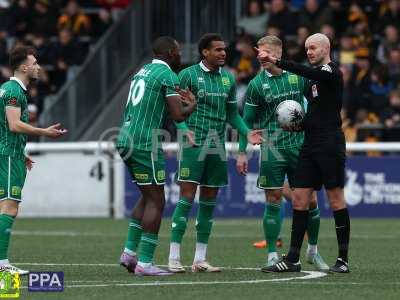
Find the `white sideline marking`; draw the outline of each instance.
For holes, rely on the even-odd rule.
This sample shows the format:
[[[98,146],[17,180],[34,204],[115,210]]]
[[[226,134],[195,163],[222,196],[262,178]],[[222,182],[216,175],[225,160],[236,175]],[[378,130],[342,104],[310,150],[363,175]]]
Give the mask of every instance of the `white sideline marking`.
[[[13,230],[11,235],[32,236],[58,236],[75,237],[79,236],[108,237],[125,237],[125,234],[106,234],[99,232],[89,232],[67,231],[57,231],[35,230]],[[261,235],[257,233],[251,234],[222,234],[214,233],[210,238],[260,238],[261,240]],[[385,239],[395,239],[400,237],[397,235],[379,235],[373,236],[365,234],[354,234],[350,236],[353,239],[378,239],[376,240]],[[332,234],[328,235],[320,236],[319,239],[329,239],[336,238],[336,235]],[[188,233],[184,236],[195,237],[197,233]],[[159,234],[159,237],[164,238],[171,237],[167,234]],[[284,239],[288,236],[283,235]]]
[[[103,287],[107,287],[132,286],[160,286],[183,285],[211,285],[234,284],[255,284],[269,282],[278,282],[295,280],[299,280],[314,279],[323,277],[327,275],[326,273],[314,271],[301,271],[306,275],[299,277],[276,278],[270,279],[247,280],[229,281],[168,281],[162,282],[158,281],[141,283],[113,283],[91,284],[65,285],[66,288],[86,288]],[[26,289],[27,287],[23,285],[22,289]],[[250,269],[255,269],[254,267]]]

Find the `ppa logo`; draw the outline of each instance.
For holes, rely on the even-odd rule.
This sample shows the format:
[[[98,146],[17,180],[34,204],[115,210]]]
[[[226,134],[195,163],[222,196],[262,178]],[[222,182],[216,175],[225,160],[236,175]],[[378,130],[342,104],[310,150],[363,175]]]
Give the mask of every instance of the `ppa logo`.
[[[30,272],[28,280],[28,291],[33,292],[62,292],[64,289],[64,272]]]

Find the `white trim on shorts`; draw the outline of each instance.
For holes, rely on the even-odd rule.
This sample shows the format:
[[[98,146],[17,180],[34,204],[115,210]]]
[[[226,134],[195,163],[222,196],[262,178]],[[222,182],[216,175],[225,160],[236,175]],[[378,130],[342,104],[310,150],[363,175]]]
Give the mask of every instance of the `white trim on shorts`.
[[[165,185],[165,181],[164,183],[159,183],[156,178],[155,169],[154,165],[153,152],[151,152],[152,169],[153,171],[153,178],[155,181],[157,186],[158,185]],[[146,184],[141,184],[144,185],[148,185]],[[151,182],[150,184],[152,184]],[[164,171],[165,173],[165,170]]]

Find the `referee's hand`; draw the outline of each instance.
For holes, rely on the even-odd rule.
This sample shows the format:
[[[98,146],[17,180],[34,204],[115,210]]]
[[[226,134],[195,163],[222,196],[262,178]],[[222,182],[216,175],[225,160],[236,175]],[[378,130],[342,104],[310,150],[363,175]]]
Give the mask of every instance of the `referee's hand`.
[[[238,173],[244,176],[246,176],[248,171],[248,160],[246,154],[247,153],[239,153],[237,160],[236,166],[237,168]]]

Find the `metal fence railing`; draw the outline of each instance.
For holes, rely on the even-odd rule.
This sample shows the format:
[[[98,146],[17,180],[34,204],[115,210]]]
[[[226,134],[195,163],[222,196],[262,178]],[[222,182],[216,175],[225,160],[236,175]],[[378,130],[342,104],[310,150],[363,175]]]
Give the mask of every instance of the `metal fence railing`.
[[[151,42],[155,37],[163,35],[170,35],[176,38],[183,46],[183,62],[189,62],[197,59],[196,44],[201,35],[207,32],[218,32],[227,40],[231,40],[235,33],[235,22],[242,8],[242,0],[135,0],[118,22],[114,24],[93,49],[82,66],[75,71],[70,72],[71,77],[62,88],[57,95],[47,100],[47,104],[41,116],[41,123],[46,124],[61,122],[70,131],[63,140],[77,140],[93,122],[96,117],[127,79],[130,71],[142,63],[143,59],[150,54]]]

